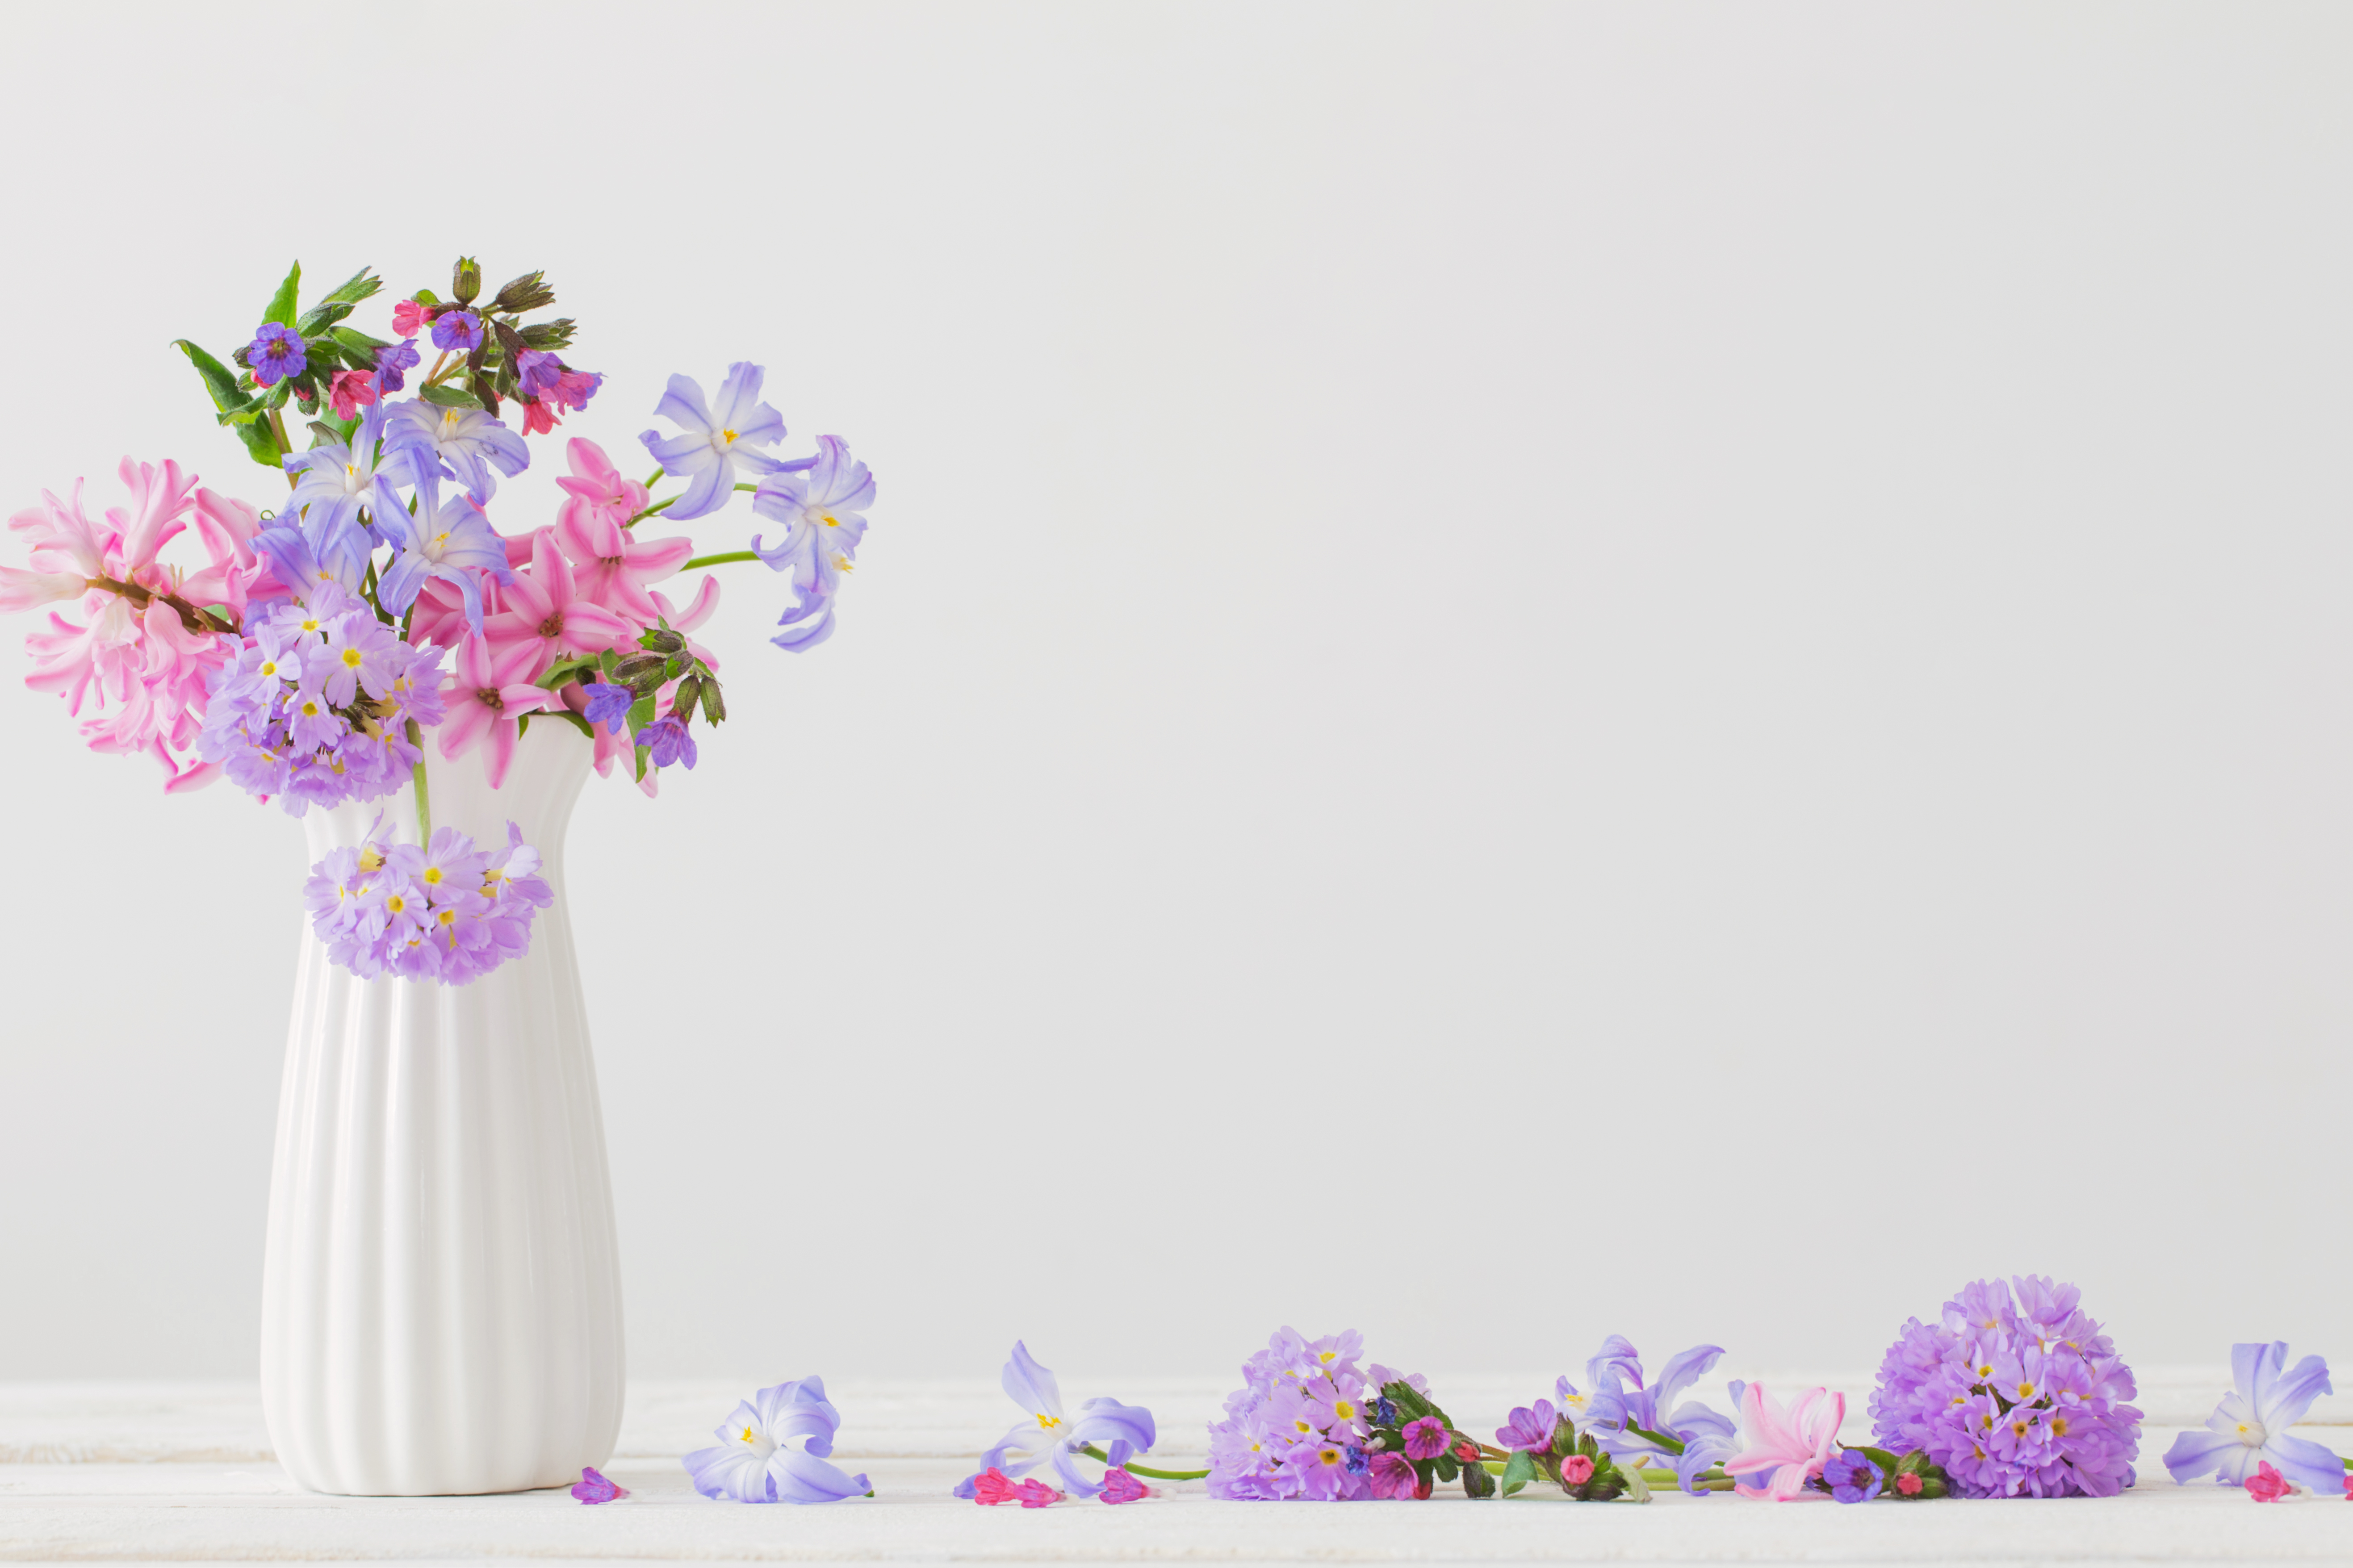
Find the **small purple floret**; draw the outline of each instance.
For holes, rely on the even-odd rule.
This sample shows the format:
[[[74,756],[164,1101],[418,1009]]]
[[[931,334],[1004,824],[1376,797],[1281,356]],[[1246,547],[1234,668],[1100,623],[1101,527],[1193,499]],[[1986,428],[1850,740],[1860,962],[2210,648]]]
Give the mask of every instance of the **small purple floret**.
[[[1833,1496],[1839,1502],[1850,1504],[1868,1501],[1881,1493],[1884,1479],[1878,1466],[1860,1450],[1847,1449],[1825,1461],[1823,1478],[1831,1487]]]
[[[638,744],[649,748],[650,761],[656,767],[667,767],[681,762],[691,771],[697,763],[697,746],[685,723],[673,715],[657,720],[638,733]]]
[[[412,336],[394,344],[388,344],[377,350],[375,359],[375,374],[379,395],[385,395],[402,390],[405,385],[405,372],[419,364],[421,357]]]
[[[1539,1399],[1533,1407],[1515,1407],[1510,1412],[1506,1425],[1496,1431],[1498,1444],[1507,1449],[1540,1451],[1548,1450],[1553,1439],[1557,1415],[1550,1402]]]
[[[480,318],[470,310],[444,310],[434,319],[431,327],[431,340],[437,348],[445,352],[470,353],[481,344],[483,332]]]
[[[564,369],[562,363],[555,353],[545,352],[526,350],[519,356],[516,366],[522,389],[533,397],[542,396],[556,389]]]
[[[581,1480],[574,1484],[570,1489],[572,1496],[585,1504],[601,1504],[629,1496],[628,1491],[610,1480],[592,1467],[583,1468]]]
[[[1448,1449],[1450,1439],[1446,1426],[1433,1415],[1418,1419],[1407,1425],[1402,1431],[1404,1450],[1409,1459],[1420,1460],[1434,1459]]]
[[[289,327],[269,322],[259,329],[247,349],[247,358],[257,385],[268,387],[285,378],[299,375],[308,367],[305,341]]]
[[[618,734],[636,699],[634,690],[628,686],[609,682],[600,682],[587,686],[584,715],[589,723],[604,728],[610,733]]]

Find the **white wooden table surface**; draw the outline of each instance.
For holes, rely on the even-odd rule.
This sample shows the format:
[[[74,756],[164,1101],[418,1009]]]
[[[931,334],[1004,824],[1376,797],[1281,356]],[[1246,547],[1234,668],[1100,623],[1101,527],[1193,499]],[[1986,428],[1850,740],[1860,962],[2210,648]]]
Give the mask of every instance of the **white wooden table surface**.
[[[560,1490],[480,1498],[360,1500],[304,1493],[274,1463],[250,1385],[0,1384],[0,1562],[692,1560],[856,1562],[1214,1560],[1220,1563],[1587,1561],[1636,1563],[2353,1562],[2353,1503],[2316,1500],[2263,1507],[2235,1490],[2171,1485],[2156,1459],[2179,1428],[2200,1421],[2228,1380],[2220,1369],[2144,1373],[2142,1485],[2113,1501],[1775,1506],[1666,1494],[1652,1505],[1571,1505],[1556,1494],[1475,1505],[1445,1490],[1431,1504],[1344,1508],[1215,1503],[1194,1482],[1124,1508],[1075,1502],[1043,1510],[978,1508],[948,1493],[1015,1414],[992,1384],[923,1384],[831,1376],[828,1387],[845,1416],[836,1458],[872,1479],[878,1498],[818,1508],[718,1504],[693,1494],[677,1456],[703,1443],[744,1389],[698,1384],[636,1384],[610,1476],[635,1494],[615,1504],[585,1508]],[[1098,1390],[1153,1407],[1164,1436],[1155,1455],[1171,1468],[1198,1456],[1225,1384],[1139,1380]],[[1435,1380],[1447,1408],[1476,1432],[1550,1384],[1535,1378]],[[2306,1434],[2344,1453],[2353,1447],[2352,1397],[2316,1405]],[[1830,1381],[1859,1411],[1868,1378],[1852,1374]],[[1795,1376],[1767,1374],[1772,1387],[1801,1386]]]

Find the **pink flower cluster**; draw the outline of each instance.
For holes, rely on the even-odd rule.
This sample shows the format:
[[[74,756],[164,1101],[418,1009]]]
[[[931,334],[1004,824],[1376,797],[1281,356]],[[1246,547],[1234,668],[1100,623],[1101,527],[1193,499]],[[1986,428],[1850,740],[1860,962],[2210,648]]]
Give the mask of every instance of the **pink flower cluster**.
[[[16,514],[9,526],[30,543],[30,570],[0,566],[0,613],[80,600],[81,623],[51,611],[48,630],[26,637],[35,662],[27,685],[63,696],[76,717],[91,707],[81,731],[93,751],[152,755],[166,769],[166,791],[189,790],[212,781],[220,769],[192,757],[206,711],[209,679],[240,651],[233,634],[249,601],[283,597],[287,591],[251,546],[259,524],[254,507],[195,488],[196,478],[168,459],[159,467],[123,458],[119,472],[132,500],[93,520],[85,510],[79,480],[68,500],[45,491],[40,505]],[[194,574],[159,560],[160,550],[192,525],[210,559]]]
[[[1015,1501],[1025,1509],[1042,1508],[1064,1500],[1065,1494],[1034,1477],[1015,1482],[997,1468],[991,1466],[974,1478],[974,1501],[982,1506],[994,1506]]]
[[[426,847],[371,841],[361,847],[338,847],[315,865],[304,893],[314,931],[333,961],[364,980],[388,974],[459,985],[527,952],[534,912],[553,902],[553,889],[538,874],[541,859],[512,822],[503,851],[478,852],[470,837],[449,826],[438,828]]]
[[[720,592],[709,576],[683,612],[652,586],[676,574],[693,552],[684,537],[641,542],[623,527],[647,506],[647,488],[621,475],[596,444],[577,437],[567,445],[572,474],[558,480],[568,495],[554,525],[523,536],[503,536],[513,579],[504,584],[485,574],[480,584],[485,620],[480,634],[470,631],[459,592],[438,580],[427,583],[417,601],[413,637],[456,648],[455,672],[445,691],[448,715],[439,732],[443,756],[460,757],[479,742],[489,745],[487,774],[494,787],[502,781],[525,714],[567,704],[579,712],[580,689],[567,684],[561,696],[534,684],[561,660],[636,649],[644,632],[664,622],[681,634],[701,626],[715,610]],[[596,730],[595,765],[607,775],[616,759],[634,759],[635,744],[625,725]],[[656,693],[656,717],[668,715],[674,682]],[[650,769],[640,787],[653,795],[657,777]],[[715,669],[718,659],[698,646],[695,654]]]

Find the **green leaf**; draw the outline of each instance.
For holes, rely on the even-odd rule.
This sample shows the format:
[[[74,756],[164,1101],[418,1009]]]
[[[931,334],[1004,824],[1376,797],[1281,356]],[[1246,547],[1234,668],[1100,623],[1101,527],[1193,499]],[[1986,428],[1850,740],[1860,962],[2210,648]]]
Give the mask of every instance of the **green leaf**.
[[[301,268],[299,259],[294,264],[270,301],[262,319],[263,324],[275,323],[291,328],[295,321]]]
[[[312,448],[331,440],[348,446],[360,422],[356,418],[349,420],[338,418],[330,414],[323,417],[310,421],[308,426],[313,434]]]
[[[1537,1472],[1533,1456],[1528,1450],[1516,1450],[1510,1456],[1500,1479],[1502,1495],[1507,1498],[1516,1494],[1535,1479]]]
[[[595,740],[595,731],[583,716],[565,709],[543,710],[545,716],[559,719],[568,722],[591,740]]]
[[[648,768],[649,756],[649,749],[643,746],[638,746],[635,752],[636,767],[634,781],[642,783]]]
[[[387,342],[343,326],[332,327],[330,334],[337,343],[345,349],[360,354],[364,363],[373,366],[376,352],[390,345]]]
[[[472,394],[463,388],[445,384],[422,387],[419,395],[427,401],[445,407],[479,408],[483,405]]]
[[[628,727],[633,738],[656,721],[657,699],[649,693],[633,702],[627,715]]]
[[[1651,1500],[1651,1494],[1648,1484],[1634,1466],[1616,1466],[1616,1476],[1622,1481],[1626,1495],[1638,1503],[1649,1503]]]
[[[181,349],[197,370],[218,413],[219,422],[233,428],[255,462],[275,468],[280,468],[280,455],[269,428],[257,421],[267,400],[260,397],[248,398],[238,387],[237,375],[225,365],[190,340],[175,340],[173,345]]]
[[[1433,1462],[1438,1480],[1441,1482],[1451,1482],[1457,1479],[1461,1468],[1450,1450],[1438,1455]]]
[[[322,303],[356,304],[372,297],[383,288],[382,280],[374,275],[370,268],[363,267],[357,273],[323,297]]]
[[[1470,1463],[1462,1467],[1461,1480],[1466,1496],[1475,1500],[1490,1499],[1495,1495],[1496,1486],[1494,1479],[1481,1463]]]
[[[308,342],[324,335],[328,330],[351,313],[353,307],[348,302],[322,301],[303,313],[294,324],[295,331]]]

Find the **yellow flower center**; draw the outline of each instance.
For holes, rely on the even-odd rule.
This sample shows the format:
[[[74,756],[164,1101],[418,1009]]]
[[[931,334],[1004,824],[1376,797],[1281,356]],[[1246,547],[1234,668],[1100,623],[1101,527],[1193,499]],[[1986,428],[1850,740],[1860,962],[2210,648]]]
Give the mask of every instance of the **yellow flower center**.
[[[740,1440],[748,1445],[754,1441],[754,1429],[747,1426],[742,1432]]]
[[[738,437],[738,432],[731,428],[723,428],[721,433],[723,445],[733,445]]]
[[[427,866],[421,878],[430,885],[438,885],[444,879],[444,873],[442,868],[437,866]]]
[[[348,668],[356,669],[362,664],[363,654],[357,648],[346,648],[341,656],[342,661]]]
[[[1039,1413],[1036,1416],[1041,1430],[1050,1431],[1061,1425],[1060,1419],[1044,1413]]]
[[[387,910],[394,914],[404,912],[406,907],[405,900],[402,896],[395,894],[388,897],[386,903]]]

